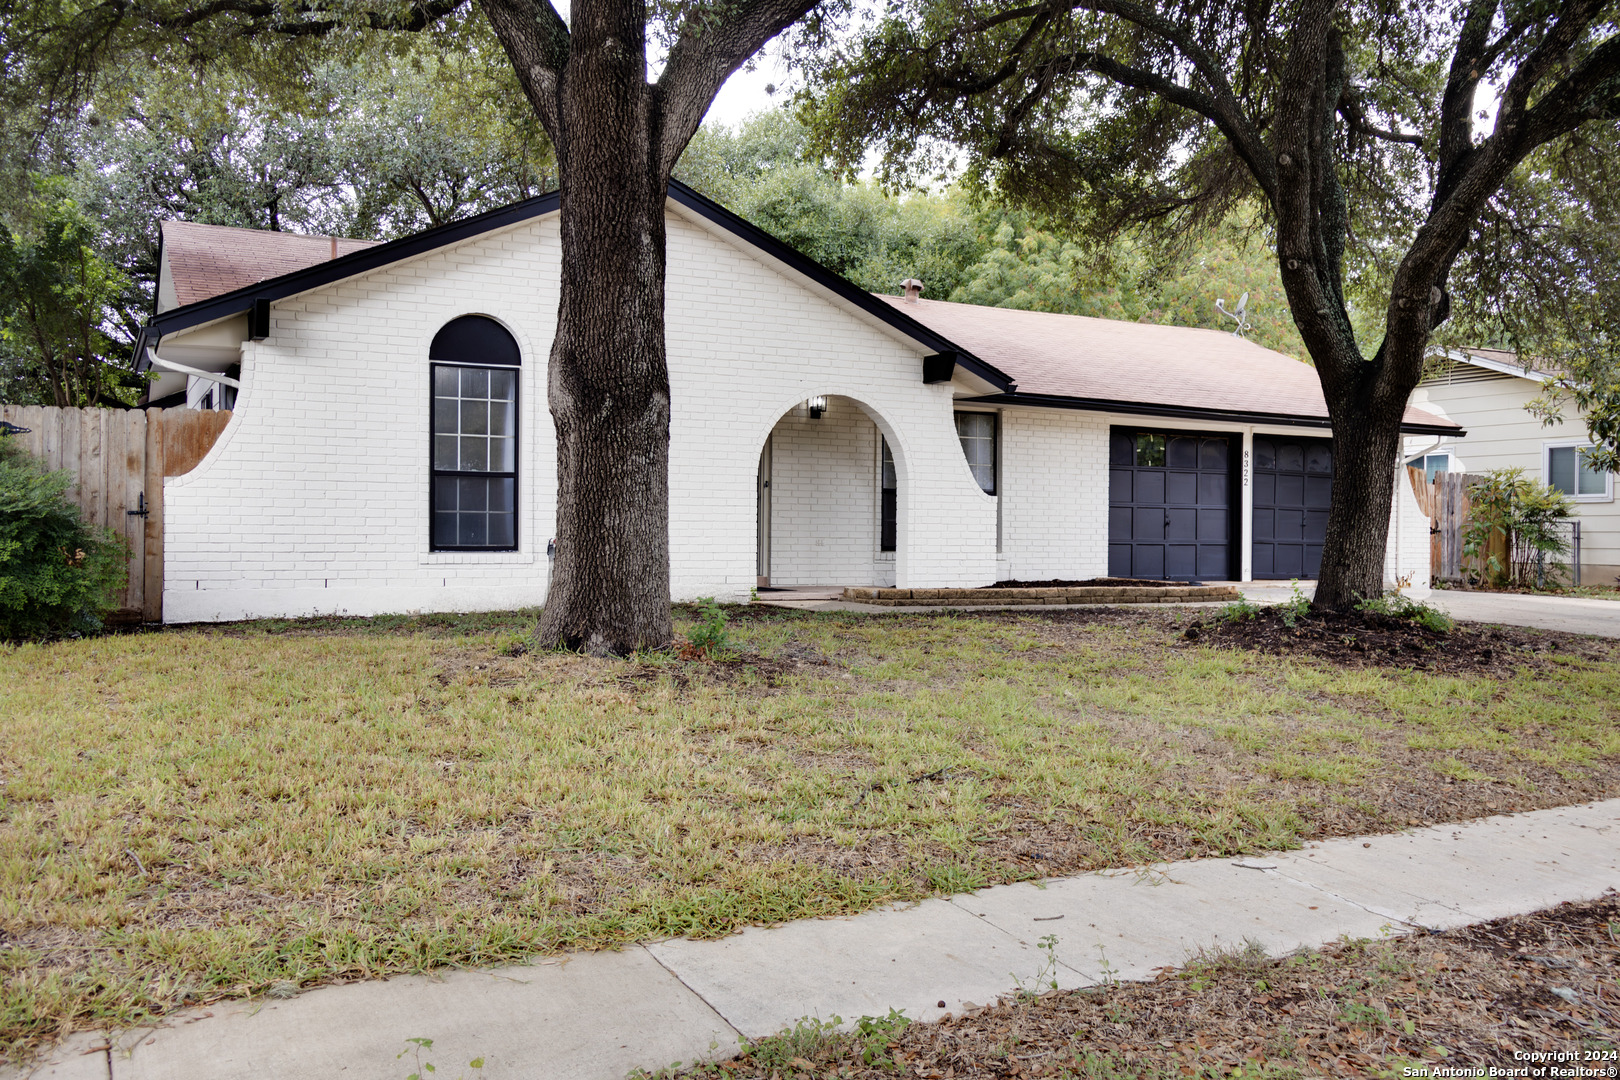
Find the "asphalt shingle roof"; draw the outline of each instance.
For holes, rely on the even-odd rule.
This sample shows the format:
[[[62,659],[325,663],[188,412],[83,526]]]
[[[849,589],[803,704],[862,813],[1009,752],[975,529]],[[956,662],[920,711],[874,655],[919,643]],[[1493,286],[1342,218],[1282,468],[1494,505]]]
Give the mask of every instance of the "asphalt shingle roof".
[[[1142,323],[880,295],[883,300],[1015,378],[1019,395],[1036,395],[1183,408],[1327,419],[1328,413],[1318,377],[1313,367],[1224,331]],[[1447,426],[1452,423],[1422,410],[1407,409],[1406,423]]]
[[[171,220],[162,222],[162,242],[179,306],[200,301],[366,248],[376,246],[377,242],[222,226]]]

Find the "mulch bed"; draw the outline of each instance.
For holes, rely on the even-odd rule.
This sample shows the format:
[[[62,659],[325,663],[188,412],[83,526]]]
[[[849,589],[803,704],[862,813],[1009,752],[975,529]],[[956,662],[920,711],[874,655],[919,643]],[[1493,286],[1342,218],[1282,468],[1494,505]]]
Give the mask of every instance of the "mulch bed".
[[[1082,580],[1053,579],[1036,581],[1004,580],[980,588],[989,589],[1040,588],[1103,587],[1186,587],[1190,582],[1149,579],[1113,578],[1107,577]]]
[[[1180,969],[1162,971],[1152,983],[1113,984],[1006,1001],[877,1039],[768,1040],[738,1059],[705,1068],[734,1076],[796,1080],[818,1077],[1066,1077],[1167,1078],[1241,1075],[1251,1077],[1403,1075],[1404,1067],[1451,1068],[1523,1068],[1528,1062],[1514,1054],[1574,1054],[1557,1066],[1595,1069],[1586,1076],[1617,1076],[1613,1052],[1620,1034],[1620,994],[1613,977],[1620,968],[1620,899],[1612,892],[1605,897],[1438,934],[1420,933],[1378,942],[1347,942],[1274,960],[1256,951],[1196,958]],[[1541,1066],[1528,1076],[1561,1075]]]
[[[1221,618],[1197,619],[1188,625],[1181,638],[1188,643],[1226,645],[1280,655],[1308,656],[1351,667],[1399,667],[1453,674],[1488,674],[1506,678],[1528,663],[1544,663],[1552,653],[1593,660],[1609,659],[1609,646],[1604,640],[1553,632],[1458,623],[1448,634],[1432,631],[1411,620],[1369,612],[1314,612],[1297,617],[1293,626],[1287,625],[1285,611],[1266,607],[1253,617],[1229,620]]]

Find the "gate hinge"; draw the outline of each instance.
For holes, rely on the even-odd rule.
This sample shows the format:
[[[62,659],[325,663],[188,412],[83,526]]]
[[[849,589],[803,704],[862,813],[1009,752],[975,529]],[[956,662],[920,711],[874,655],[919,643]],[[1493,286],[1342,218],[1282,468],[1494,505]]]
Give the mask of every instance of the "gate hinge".
[[[145,498],[144,491],[138,496],[138,509],[133,509],[125,511],[127,516],[139,516],[143,518],[147,518],[150,511]]]

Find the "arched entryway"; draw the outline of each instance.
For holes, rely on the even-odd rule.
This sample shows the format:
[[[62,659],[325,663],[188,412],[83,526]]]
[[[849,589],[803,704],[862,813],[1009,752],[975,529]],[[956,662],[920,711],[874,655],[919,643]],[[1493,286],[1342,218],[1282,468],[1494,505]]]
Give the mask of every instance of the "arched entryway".
[[[851,397],[830,394],[813,396],[784,412],[763,443],[756,480],[757,510],[756,569],[759,587],[894,585],[902,530],[899,495],[904,473],[902,453],[884,432],[893,430],[872,408]]]

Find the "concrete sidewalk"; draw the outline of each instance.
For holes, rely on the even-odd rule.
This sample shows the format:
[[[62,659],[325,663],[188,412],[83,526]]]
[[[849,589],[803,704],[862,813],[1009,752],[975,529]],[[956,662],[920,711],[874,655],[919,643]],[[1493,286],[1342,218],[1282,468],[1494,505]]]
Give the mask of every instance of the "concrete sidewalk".
[[[738,1035],[759,1039],[807,1016],[857,1018],[896,1009],[926,1021],[1049,979],[1071,988],[1107,978],[1144,978],[1200,949],[1259,941],[1275,954],[1351,936],[1447,928],[1599,895],[1620,885],[1620,799],[1381,836],[1313,843],[1304,850],[1260,859],[1204,860],[1010,886],[850,917],[754,928],[719,941],[667,941],[611,953],[575,954],[513,967],[322,988],[291,999],[227,1003],[175,1016],[161,1028],[74,1039],[30,1075],[65,1080],[305,1080],[401,1080],[414,1066],[395,1057],[411,1037],[435,1040],[425,1055],[445,1077],[621,1080],[632,1067],[655,1068],[735,1051]],[[485,1067],[474,1075],[465,1066],[480,1056]]]

